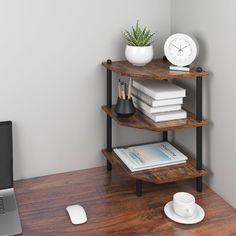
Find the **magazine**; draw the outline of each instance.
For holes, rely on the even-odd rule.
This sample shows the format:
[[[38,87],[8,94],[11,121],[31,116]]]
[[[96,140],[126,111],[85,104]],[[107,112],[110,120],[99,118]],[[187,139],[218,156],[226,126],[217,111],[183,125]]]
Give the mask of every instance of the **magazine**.
[[[117,155],[132,172],[137,171],[153,168],[161,167],[166,166],[178,164],[185,163],[188,158],[168,142],[161,142],[159,143],[149,144],[124,148],[118,148],[114,149],[114,151]]]

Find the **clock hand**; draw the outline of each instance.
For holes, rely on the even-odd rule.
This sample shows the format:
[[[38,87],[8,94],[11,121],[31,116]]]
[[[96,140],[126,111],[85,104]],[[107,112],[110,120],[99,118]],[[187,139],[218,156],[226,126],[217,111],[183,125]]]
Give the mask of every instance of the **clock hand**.
[[[179,48],[175,45],[172,43],[170,44],[172,45],[179,50],[181,49]]]
[[[184,46],[186,47],[181,48],[182,50],[188,46]]]

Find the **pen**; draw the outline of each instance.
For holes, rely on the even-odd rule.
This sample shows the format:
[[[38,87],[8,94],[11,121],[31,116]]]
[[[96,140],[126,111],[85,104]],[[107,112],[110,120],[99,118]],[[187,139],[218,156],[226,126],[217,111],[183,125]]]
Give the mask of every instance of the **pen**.
[[[122,87],[122,99],[125,99],[125,87],[124,82],[121,83]]]
[[[121,83],[119,78],[118,87],[118,97],[121,98]]]
[[[130,99],[131,95],[131,79],[130,77],[128,84],[128,99]]]
[[[128,91],[127,87],[127,83],[124,83],[124,87],[125,95],[125,100],[127,97],[127,91]]]

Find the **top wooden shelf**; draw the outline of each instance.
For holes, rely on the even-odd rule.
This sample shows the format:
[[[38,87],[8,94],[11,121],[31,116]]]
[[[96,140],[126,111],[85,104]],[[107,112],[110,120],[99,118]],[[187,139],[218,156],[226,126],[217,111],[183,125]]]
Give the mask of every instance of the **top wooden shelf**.
[[[200,76],[207,76],[208,72],[204,71],[200,72],[197,72],[195,66],[190,72],[174,71],[170,71],[169,68],[170,63],[161,59],[154,59],[154,60],[145,66],[134,66],[127,61],[116,61],[109,64],[107,62],[103,62],[102,65],[108,69],[121,76],[123,76],[135,78],[141,78],[153,80],[165,80],[179,78],[188,78]]]

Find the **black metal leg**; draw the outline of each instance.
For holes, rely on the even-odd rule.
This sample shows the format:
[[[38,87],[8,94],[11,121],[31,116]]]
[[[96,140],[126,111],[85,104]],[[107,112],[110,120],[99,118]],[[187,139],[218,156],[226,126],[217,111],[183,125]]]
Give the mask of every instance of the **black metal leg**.
[[[202,168],[202,127],[197,127],[196,133],[197,132],[196,136],[197,141],[196,146],[197,147],[196,154],[196,166],[197,170],[201,170]],[[196,184],[197,191],[201,192],[202,190],[202,177],[197,177]]]
[[[142,196],[142,180],[140,180],[136,179],[136,194],[138,197]]]
[[[168,141],[168,132],[166,131],[165,130],[162,134],[163,138],[161,139],[164,141]]]
[[[197,170],[201,170],[202,168],[202,127],[197,127],[196,130],[196,166]],[[202,120],[202,77],[197,77],[196,80],[196,106],[197,120],[200,121]],[[202,177],[197,177],[196,180],[196,187],[197,191],[201,192],[202,190]]]
[[[112,71],[108,69],[107,70],[107,106],[110,107],[112,106]],[[111,152],[112,150],[112,121],[111,117],[107,115],[107,150]],[[111,171],[110,170],[112,169],[112,165],[110,161],[107,160],[107,170]],[[109,61],[108,59],[107,63],[111,63],[110,59]]]
[[[108,69],[107,70],[107,106],[110,107],[112,106],[112,71]]]
[[[111,171],[112,170],[112,166],[111,162],[107,160],[107,171]]]
[[[196,189],[198,192],[202,192],[202,177],[197,177],[196,180]]]
[[[202,77],[196,77],[196,107],[197,119],[198,121],[202,121]]]
[[[110,118],[107,114],[107,150],[111,152],[112,150],[112,121],[111,116]],[[107,170],[110,171],[112,170],[112,166],[111,162],[107,160]]]

